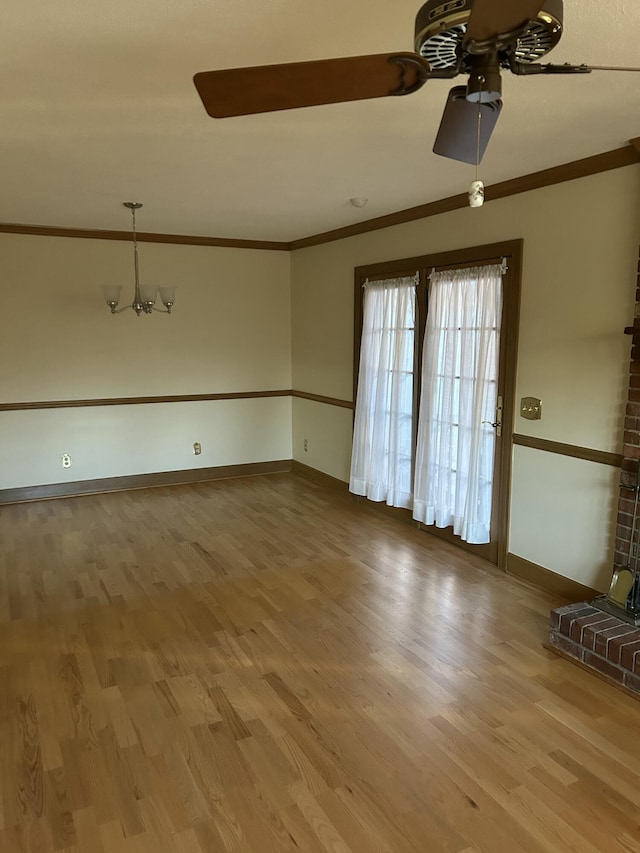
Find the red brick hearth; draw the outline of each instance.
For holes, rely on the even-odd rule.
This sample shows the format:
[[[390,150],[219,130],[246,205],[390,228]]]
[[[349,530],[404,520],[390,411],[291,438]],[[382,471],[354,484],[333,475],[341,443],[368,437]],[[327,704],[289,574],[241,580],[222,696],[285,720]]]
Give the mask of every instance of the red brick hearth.
[[[549,646],[578,661],[602,675],[633,692],[640,698],[640,630],[618,618],[608,614],[585,602],[563,606],[552,611]]]

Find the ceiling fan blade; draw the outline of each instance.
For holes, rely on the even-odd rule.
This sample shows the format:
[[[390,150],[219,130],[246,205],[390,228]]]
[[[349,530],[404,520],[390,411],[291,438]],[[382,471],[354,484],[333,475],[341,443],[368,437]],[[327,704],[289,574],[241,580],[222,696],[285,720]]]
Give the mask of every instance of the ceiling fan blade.
[[[472,52],[485,52],[481,49],[474,51],[474,45],[478,46],[499,44],[504,40],[499,37],[516,32],[524,25],[537,17],[544,5],[544,0],[475,0],[464,39],[465,47]]]
[[[438,155],[474,165],[481,162],[483,156],[502,108],[502,100],[481,104],[469,102],[466,98],[466,86],[457,86],[450,90],[433,150]],[[478,141],[478,115],[480,111],[480,137]]]
[[[209,115],[215,118],[221,118],[388,96],[409,94],[422,86],[429,77],[429,65],[420,55],[410,52],[402,52],[295,63],[201,72],[194,75],[194,83]]]

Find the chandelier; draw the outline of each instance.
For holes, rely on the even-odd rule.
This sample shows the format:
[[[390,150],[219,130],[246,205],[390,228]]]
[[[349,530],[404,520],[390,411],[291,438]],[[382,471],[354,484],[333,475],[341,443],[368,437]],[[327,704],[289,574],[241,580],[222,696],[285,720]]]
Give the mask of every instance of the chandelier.
[[[132,219],[134,257],[134,269],[135,289],[132,303],[118,308],[122,286],[114,285],[102,286],[105,301],[110,308],[112,314],[120,313],[128,308],[134,310],[139,317],[142,312],[149,314],[153,311],[170,314],[175,300],[175,287],[169,286],[164,287],[148,286],[141,286],[139,278],[139,266],[136,227],[136,210],[140,209],[143,205],[137,202],[123,202],[124,206],[131,210]],[[165,310],[155,307],[158,292]]]

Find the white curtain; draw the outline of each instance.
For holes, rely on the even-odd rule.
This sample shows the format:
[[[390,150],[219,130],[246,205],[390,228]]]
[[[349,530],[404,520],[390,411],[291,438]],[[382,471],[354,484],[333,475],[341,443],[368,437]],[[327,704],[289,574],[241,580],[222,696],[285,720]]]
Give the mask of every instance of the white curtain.
[[[487,266],[431,273],[427,321],[423,351],[422,382],[416,460],[414,518],[423,523],[441,528],[453,526],[454,533],[469,543],[486,543],[490,541],[491,504],[495,441],[494,423],[496,415],[500,323],[502,306],[502,265]]]
[[[349,491],[376,501],[384,501],[391,506],[410,508],[412,504],[413,385],[416,276],[365,284],[363,323]]]

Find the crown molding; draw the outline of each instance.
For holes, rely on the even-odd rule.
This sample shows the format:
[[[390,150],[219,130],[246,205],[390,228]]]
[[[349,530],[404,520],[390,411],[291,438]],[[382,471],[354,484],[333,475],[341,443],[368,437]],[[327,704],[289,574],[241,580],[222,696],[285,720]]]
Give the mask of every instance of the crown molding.
[[[275,251],[293,251],[323,244],[468,207],[468,196],[466,192],[337,229],[288,242],[251,240],[142,232],[137,234],[138,241],[142,242]],[[633,139],[624,147],[491,185],[485,187],[485,201],[487,202],[640,163],[640,137]],[[132,233],[128,231],[98,230],[4,223],[0,223],[0,233],[92,239],[132,241]]]
[[[485,203],[503,198],[639,163],[640,159],[640,137],[628,145],[621,148],[498,183],[485,187]],[[468,195],[467,192],[331,231],[294,241],[289,244],[292,251],[331,242],[338,240],[468,207]]]
[[[283,251],[290,251],[290,244],[286,242],[265,241],[221,238],[187,235],[183,235],[143,232],[138,232],[136,236],[138,242],[232,248]],[[6,233],[36,236],[47,236],[71,238],[92,239],[133,242],[132,231],[108,230],[98,230],[32,225],[26,225],[14,223],[0,223],[0,233]]]

